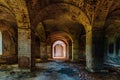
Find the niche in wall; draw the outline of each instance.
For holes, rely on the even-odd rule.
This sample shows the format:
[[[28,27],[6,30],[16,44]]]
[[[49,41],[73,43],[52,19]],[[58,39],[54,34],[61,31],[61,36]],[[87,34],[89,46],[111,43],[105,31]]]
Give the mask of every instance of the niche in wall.
[[[64,59],[66,58],[66,45],[63,41],[59,40],[57,42],[56,40],[53,44],[53,50],[52,48],[53,52],[52,50],[53,54],[52,54],[54,59],[57,58],[61,59],[59,58]]]

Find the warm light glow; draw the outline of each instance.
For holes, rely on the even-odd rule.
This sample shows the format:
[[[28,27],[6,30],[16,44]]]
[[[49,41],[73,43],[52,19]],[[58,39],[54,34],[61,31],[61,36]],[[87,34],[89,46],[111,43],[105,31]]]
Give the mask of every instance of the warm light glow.
[[[53,58],[56,59],[65,59],[66,57],[66,45],[63,41],[57,40],[59,41],[55,41],[53,44],[53,49],[52,47],[53,53]]]
[[[0,55],[2,55],[2,33],[0,31]]]

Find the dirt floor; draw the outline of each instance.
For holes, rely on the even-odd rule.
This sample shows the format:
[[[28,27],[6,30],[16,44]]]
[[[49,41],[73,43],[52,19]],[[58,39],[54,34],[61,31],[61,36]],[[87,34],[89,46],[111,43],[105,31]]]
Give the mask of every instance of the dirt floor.
[[[8,66],[4,65],[0,66],[0,80],[120,80],[120,76],[115,72],[111,72],[97,73],[91,73],[85,70],[85,68],[83,64],[71,63],[67,62],[67,63],[60,61],[54,61],[50,62],[42,63],[37,63],[36,66],[36,70],[33,72],[26,72],[18,71],[14,71],[16,66],[14,65]]]

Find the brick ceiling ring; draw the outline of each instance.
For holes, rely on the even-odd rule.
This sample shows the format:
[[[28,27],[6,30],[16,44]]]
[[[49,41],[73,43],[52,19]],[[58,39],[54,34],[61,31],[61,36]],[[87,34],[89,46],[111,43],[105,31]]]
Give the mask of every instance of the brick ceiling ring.
[[[44,18],[45,20],[48,15],[52,15],[53,13],[57,14],[55,13],[60,14],[56,12],[59,11],[64,11],[69,13],[72,14],[72,18],[73,18],[81,24],[82,24],[87,32],[91,30],[92,28],[89,20],[85,13],[79,8],[73,5],[64,3],[55,3],[57,4],[53,4],[48,6],[44,8],[40,11],[39,11],[32,22],[34,23],[31,23],[35,25],[35,26],[40,22],[44,21]]]

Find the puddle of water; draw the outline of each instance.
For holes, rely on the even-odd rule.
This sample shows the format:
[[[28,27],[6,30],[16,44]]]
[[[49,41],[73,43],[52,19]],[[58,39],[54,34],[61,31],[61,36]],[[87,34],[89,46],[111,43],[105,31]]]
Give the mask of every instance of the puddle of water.
[[[72,76],[77,75],[77,71],[76,73],[73,69],[69,68],[63,68],[60,70],[56,72],[58,72],[63,74],[67,74],[68,76]]]

